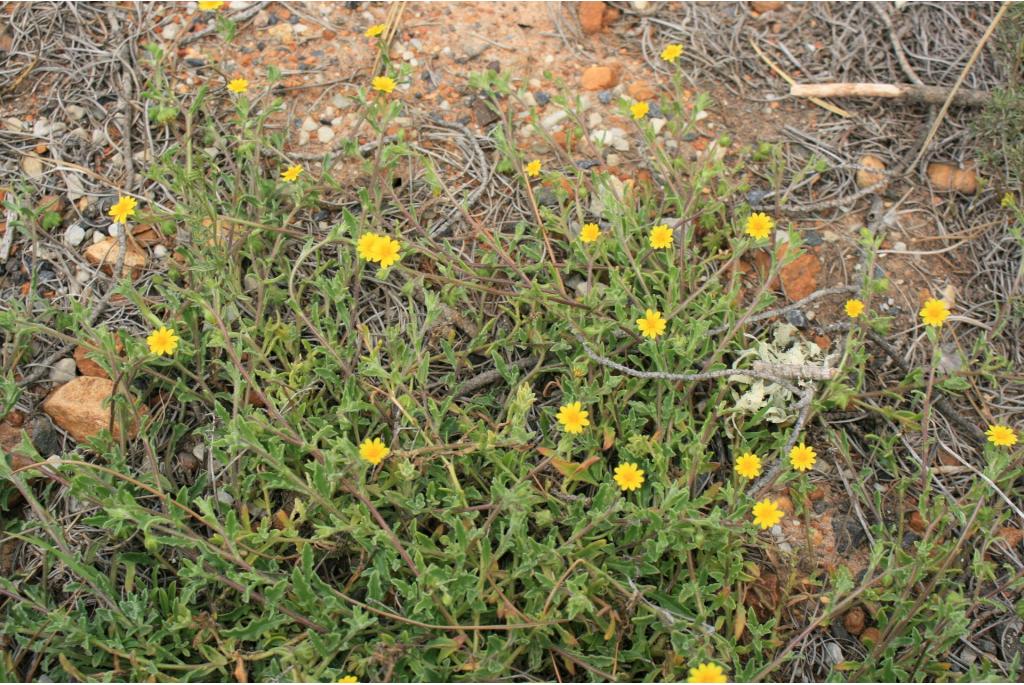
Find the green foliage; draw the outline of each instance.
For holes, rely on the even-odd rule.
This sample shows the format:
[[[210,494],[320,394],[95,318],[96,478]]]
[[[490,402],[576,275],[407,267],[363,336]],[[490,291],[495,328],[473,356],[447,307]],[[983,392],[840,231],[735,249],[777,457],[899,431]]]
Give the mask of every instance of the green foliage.
[[[827,624],[855,593],[869,603],[884,638],[865,659],[837,664],[832,678],[851,672],[865,679],[947,678],[942,655],[968,627],[971,600],[948,560],[959,551],[958,530],[980,531],[997,522],[981,485],[953,511],[933,495],[919,506],[950,521],[907,550],[899,532],[876,526],[872,563],[864,578],[804,568],[797,553],[780,558],[776,543],[751,525],[749,488],[719,455],[754,451],[774,465],[789,436],[795,414],[778,424],[736,409],[737,385],[724,378],[684,385],[627,376],[588,357],[576,334],[608,358],[645,371],[675,373],[725,369],[754,347],[744,336],[716,336],[772,303],[766,294],[745,305],[736,262],[760,247],[742,234],[746,165],[762,162],[779,183],[785,170],[775,146],[690,160],[664,149],[645,121],[640,132],[663,188],[624,184],[609,172],[549,166],[532,185],[520,172],[527,160],[502,126],[491,134],[507,183],[519,185],[532,212],[505,227],[480,227],[475,257],[416,228],[423,209],[389,189],[398,170],[419,168],[432,198],[452,193],[436,163],[405,136],[384,139],[402,106],[364,91],[359,99],[380,144],[364,159],[353,139],[343,160],[373,180],[352,192],[326,230],[297,230],[341,184],[306,170],[294,184],[281,181],[282,140],[267,125],[283,103],[266,100],[257,113],[248,99],[199,90],[182,102],[175,99],[159,67],[161,52],[153,46],[152,121],[162,125],[179,119],[184,136],[145,172],[174,193],[177,203],[156,218],[166,233],[183,226],[182,268],[156,278],[146,293],[123,281],[117,291],[135,307],[145,329],[172,325],[182,340],[173,357],[155,358],[140,335],[122,335],[122,356],[113,333],[79,310],[47,324],[0,315],[0,327],[20,350],[39,334],[88,341],[96,360],[150,402],[137,441],[120,441],[107,432],[48,466],[59,478],[32,481],[0,460],[0,506],[17,491],[35,516],[3,519],[3,535],[34,554],[40,565],[1,579],[0,636],[38,656],[37,672],[58,680],[174,680],[329,681],[350,673],[364,680],[496,681],[525,674],[538,679],[679,681],[699,662],[717,662],[736,680],[779,678],[801,624],[791,623],[791,608]],[[826,387],[818,407],[854,407],[864,389],[865,349],[853,329],[839,379]],[[357,257],[356,242],[370,230],[402,238],[402,261],[384,272]],[[561,432],[554,417],[560,402],[581,401],[592,423],[579,437]],[[701,95],[690,110],[673,109],[667,128],[677,140],[690,133],[710,99]],[[669,331],[656,341],[639,338],[634,324],[647,307],[667,313]],[[621,493],[611,476],[622,462],[638,463],[647,478],[640,491]],[[471,80],[493,103],[512,94],[508,77],[490,71]],[[775,606],[751,600],[772,566],[776,577],[790,576]],[[602,239],[583,245],[576,233],[596,203],[602,205]],[[379,437],[393,452],[376,468],[358,458],[358,444]],[[674,250],[651,250],[647,232],[661,222],[677,228]],[[872,435],[879,463],[895,472],[893,435]],[[499,377],[460,396],[468,378],[492,364]],[[894,396],[887,418],[909,425],[921,420]],[[1001,483],[1022,476],[1009,460],[994,464],[988,476]],[[46,504],[60,497],[79,506],[70,523]],[[785,470],[781,482],[806,496],[808,480]],[[13,376],[0,380],[5,409],[19,392]],[[135,408],[122,395],[117,414],[124,433]],[[850,462],[847,436],[836,431],[828,441]],[[550,182],[554,201],[538,206],[535,195]],[[976,559],[980,572],[995,577],[995,562]],[[579,101],[556,98],[579,119]],[[877,249],[879,237],[863,235],[864,249]],[[864,292],[878,294],[885,285],[868,280]],[[878,496],[855,481],[858,498]],[[0,657],[0,676],[15,671]]]

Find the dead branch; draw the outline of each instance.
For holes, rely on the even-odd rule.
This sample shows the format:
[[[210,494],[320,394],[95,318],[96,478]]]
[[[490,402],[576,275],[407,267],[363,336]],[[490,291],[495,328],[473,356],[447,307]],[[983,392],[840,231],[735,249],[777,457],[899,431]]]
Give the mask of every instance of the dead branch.
[[[890,98],[930,104],[943,104],[950,95],[951,89],[947,87],[909,84],[865,83],[820,83],[816,84],[791,84],[790,95],[797,97],[818,98],[845,97],[876,98]],[[960,88],[954,95],[953,103],[962,106],[982,106],[990,101],[991,96],[990,92]]]

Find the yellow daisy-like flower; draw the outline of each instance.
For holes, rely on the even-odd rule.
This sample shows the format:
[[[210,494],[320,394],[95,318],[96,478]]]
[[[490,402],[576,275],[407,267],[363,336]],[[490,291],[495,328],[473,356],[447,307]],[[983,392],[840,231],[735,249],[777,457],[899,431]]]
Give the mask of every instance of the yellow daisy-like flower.
[[[639,120],[644,118],[649,113],[649,106],[647,102],[643,101],[640,101],[633,104],[630,108],[631,113],[634,120]]]
[[[584,243],[588,243],[596,241],[601,235],[600,227],[595,223],[587,223],[582,226],[580,233],[580,240]]]
[[[243,78],[236,78],[228,83],[227,88],[232,92],[238,94],[244,93],[248,90],[249,82]]]
[[[379,464],[383,459],[387,457],[390,451],[380,438],[371,439],[367,438],[359,445],[359,454],[360,458],[374,465]]]
[[[179,338],[175,333],[174,329],[169,329],[164,326],[150,333],[146,340],[151,353],[157,355],[172,355],[175,351],[179,342]]]
[[[365,32],[363,36],[370,38],[374,38],[379,36],[383,34],[387,27],[385,23],[381,23],[370,26]],[[354,680],[351,682],[355,682]]]
[[[695,668],[690,668],[687,683],[724,683],[728,682],[727,678],[722,668],[716,664],[712,663],[701,663]]]
[[[752,511],[755,524],[766,530],[779,523],[782,519],[784,514],[777,504],[769,499],[765,499],[755,504]]]
[[[633,491],[639,489],[642,485],[644,481],[644,471],[638,467],[635,463],[625,463],[616,467],[614,471],[614,479],[622,491]]]
[[[528,177],[535,177],[539,176],[541,169],[541,161],[538,159],[534,159],[524,166],[524,171]]]
[[[381,268],[387,268],[397,262],[400,258],[401,243],[397,240],[382,235],[375,243],[373,249],[374,261],[379,262]]]
[[[661,312],[656,310],[646,309],[644,317],[637,320],[636,322],[639,330],[643,336],[652,339],[656,338],[664,333],[667,326],[667,322],[662,316]]]
[[[760,475],[762,470],[762,463],[760,457],[753,453],[747,452],[736,459],[734,467],[737,474],[748,479],[752,479]]]
[[[661,59],[670,63],[674,63],[683,52],[683,47],[679,44],[668,44],[663,50],[660,55]]]
[[[990,425],[986,433],[989,442],[996,446],[1005,447],[1011,447],[1017,443],[1018,439],[1017,435],[1011,427],[1000,425]]]
[[[293,165],[281,172],[282,179],[286,182],[292,182],[296,181],[304,169],[301,165]]]
[[[844,308],[848,317],[853,318],[859,317],[865,311],[865,305],[860,299],[851,299],[846,301]]]
[[[768,238],[774,226],[774,220],[766,214],[758,212],[752,214],[747,218],[746,225],[746,233],[757,240]]]
[[[337,680],[337,683],[357,683],[359,682],[356,676],[352,675],[347,675]]]
[[[215,11],[220,9],[225,3],[221,0],[202,0],[197,3],[199,11]]]
[[[588,419],[589,411],[583,410],[580,402],[575,402],[569,404],[563,405],[556,414],[556,418],[566,432],[572,434],[580,434],[586,426],[591,425]]]
[[[802,443],[792,448],[789,456],[790,462],[794,469],[800,471],[806,471],[812,468],[816,461],[816,451]]]
[[[121,224],[125,224],[129,218],[135,214],[135,209],[137,202],[133,197],[120,196],[118,202],[110,208],[108,215],[112,217],[114,221]]]
[[[939,299],[931,298],[926,301],[919,313],[924,324],[936,327],[940,327],[950,314],[949,308],[945,301]]]
[[[374,262],[378,260],[376,249],[376,243],[382,238],[378,234],[371,232],[367,232],[362,235],[357,242],[357,252],[360,258],[369,262]]]
[[[374,90],[389,94],[393,92],[397,84],[390,76],[378,76],[373,78],[371,85]]]
[[[670,248],[673,243],[673,232],[666,223],[652,228],[649,237],[649,244],[654,249],[663,249]]]

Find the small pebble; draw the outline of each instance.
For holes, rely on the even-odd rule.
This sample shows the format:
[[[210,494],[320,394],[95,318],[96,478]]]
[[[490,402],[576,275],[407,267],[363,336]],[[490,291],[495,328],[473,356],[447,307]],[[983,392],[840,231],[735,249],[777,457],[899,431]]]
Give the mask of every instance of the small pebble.
[[[49,377],[52,382],[61,383],[67,382],[75,378],[77,365],[74,358],[70,357],[59,360],[53,365]]]
[[[808,230],[803,232],[804,243],[808,246],[817,246],[823,243],[822,235],[818,231],[812,230]]]
[[[163,259],[168,255],[168,251],[167,247],[161,244],[157,244],[153,249],[153,253],[155,258],[159,259]]]
[[[605,90],[598,93],[598,99],[600,103],[606,105],[611,103],[613,98],[613,94],[610,90]]]
[[[65,244],[75,248],[82,243],[85,238],[85,231],[83,227],[77,223],[73,223],[65,230],[64,237]]]
[[[329,143],[335,136],[334,131],[330,127],[326,126],[321,126],[317,131],[317,136],[318,140],[322,143]]]
[[[785,317],[787,322],[798,328],[803,328],[807,326],[808,322],[807,318],[801,310],[797,309],[786,311]]]
[[[117,222],[112,222],[108,228],[108,232],[109,236],[114,237],[118,237],[121,233],[123,229],[123,225]]]
[[[92,236],[92,240],[93,244],[97,244],[102,242],[107,238],[101,231],[97,230]]]
[[[538,106],[543,106],[547,105],[550,101],[550,95],[543,91],[538,91],[533,93],[533,97],[536,102]]]

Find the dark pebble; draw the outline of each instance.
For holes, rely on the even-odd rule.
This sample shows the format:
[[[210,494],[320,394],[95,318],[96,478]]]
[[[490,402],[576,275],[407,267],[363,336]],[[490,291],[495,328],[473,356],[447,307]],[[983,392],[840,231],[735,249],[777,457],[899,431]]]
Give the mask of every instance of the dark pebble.
[[[48,418],[43,416],[39,416],[33,421],[30,435],[34,446],[41,456],[47,457],[61,452],[61,439],[59,433]]]
[[[549,207],[558,207],[558,200],[555,194],[552,190],[545,188],[541,188],[536,191],[536,199],[539,205]]]
[[[686,142],[690,142],[695,140],[700,137],[698,133],[694,131],[688,131],[682,135],[682,140]]]
[[[538,91],[534,94],[534,98],[538,106],[543,106],[549,103],[551,98],[546,92],[542,91]]]
[[[185,61],[186,65],[190,67],[197,68],[201,67],[205,65],[205,61],[201,59],[197,58],[186,58]]]
[[[665,118],[659,104],[655,102],[649,102],[649,109],[648,116],[652,118]]]
[[[613,94],[610,90],[601,91],[598,95],[598,100],[603,104],[610,104],[613,98]]]
[[[753,189],[747,192],[747,201],[750,205],[755,206],[760,205],[762,201],[769,191]]]
[[[270,13],[268,19],[267,26],[273,26],[279,23],[279,20],[275,13]]]
[[[289,23],[293,25],[298,24],[300,20],[299,16],[295,14],[291,14],[288,19]]]
[[[804,313],[798,309],[786,311],[785,317],[788,323],[801,329],[807,326],[808,322]]]
[[[589,160],[579,160],[575,162],[576,167],[582,170],[587,170],[602,165],[600,160],[587,159]]]
[[[257,50],[262,51],[265,49],[266,45],[267,44],[263,41],[258,41],[256,45]]]
[[[820,233],[814,230],[806,230],[803,234],[804,243],[808,246],[814,247],[823,244],[823,239]]]

